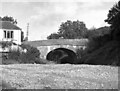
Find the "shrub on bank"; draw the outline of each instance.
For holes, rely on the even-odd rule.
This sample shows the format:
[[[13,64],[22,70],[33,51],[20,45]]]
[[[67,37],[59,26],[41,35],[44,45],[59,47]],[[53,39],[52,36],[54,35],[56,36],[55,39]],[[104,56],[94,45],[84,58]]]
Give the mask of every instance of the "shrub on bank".
[[[57,64],[54,62],[43,59],[40,58],[40,53],[38,49],[29,45],[21,45],[22,49],[24,50],[25,48],[26,51],[16,50],[18,51],[12,50],[8,53],[7,53],[3,56],[4,60],[2,60],[2,64],[15,64],[18,63],[16,64],[21,63],[30,64],[28,63],[35,64],[33,63],[40,64]]]
[[[81,59],[85,54],[85,50],[82,48],[80,48],[76,50],[77,59],[75,63],[79,63],[78,62],[82,64],[83,62],[82,63]]]
[[[26,52],[19,50],[10,50],[8,54],[6,56],[6,60],[5,57],[2,63],[4,64],[8,64],[8,61],[11,60],[16,61],[20,63],[39,63],[40,60],[39,55],[40,57],[40,53],[38,49],[34,47],[27,45],[22,45],[22,47],[21,45],[22,49],[26,49]]]
[[[119,45],[120,47],[119,43],[120,45],[119,41],[113,40],[111,38],[110,34],[106,34],[108,35],[94,37],[90,39],[87,45],[87,48],[84,50],[79,49],[77,52],[78,56],[78,59],[77,64],[85,64],[100,65],[115,65],[120,66],[120,50]]]
[[[90,53],[84,56],[81,60],[84,61],[84,64],[101,65],[111,65],[120,66],[120,46],[119,48],[120,44],[116,41],[113,41],[109,42],[105,45],[92,53]]]
[[[89,38],[89,43],[88,41],[87,47],[85,51],[88,53],[91,53],[103,46],[108,42],[111,40],[111,36],[108,34],[106,34],[102,36],[96,36]]]
[[[24,49],[26,49],[26,52],[22,52],[20,56],[20,59],[22,63],[35,63],[39,61],[40,59],[39,60],[40,54],[40,53],[38,49],[34,47],[27,45],[22,45],[21,47]]]
[[[20,59],[20,54],[21,54],[19,50],[14,51],[16,50],[10,50],[8,54],[8,59],[13,60],[19,61]]]
[[[80,58],[79,57],[78,64],[82,64],[80,63],[84,64],[99,65],[115,65],[120,66],[120,60],[119,62],[120,58],[120,47],[119,49],[120,43],[118,41],[112,40],[111,39],[109,35],[107,35],[103,36],[101,38],[101,36],[94,38],[92,39],[94,40],[90,40],[90,41],[87,46],[88,46],[84,51],[83,53],[85,54]],[[81,50],[78,51],[82,52]]]

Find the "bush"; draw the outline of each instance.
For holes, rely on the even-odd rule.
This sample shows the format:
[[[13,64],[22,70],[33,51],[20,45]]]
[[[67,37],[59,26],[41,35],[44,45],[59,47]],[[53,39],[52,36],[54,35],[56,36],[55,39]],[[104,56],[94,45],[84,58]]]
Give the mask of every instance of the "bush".
[[[2,64],[18,64],[19,62],[20,56],[20,52],[18,51],[11,51],[7,53],[2,53]]]
[[[87,43],[87,48],[84,50],[78,49],[77,52],[78,58],[78,62],[76,62],[81,64],[82,63],[86,63],[87,62],[89,64],[99,64],[100,62],[95,61],[99,59],[95,58],[98,57],[104,53],[102,51],[98,56],[97,54],[97,50],[101,50],[99,49],[103,50],[100,48],[104,46],[111,41],[111,36],[108,34],[107,34],[103,36],[98,36],[94,37],[96,36],[90,38],[88,44]],[[104,64],[104,61],[102,61],[103,57],[102,58],[98,58],[100,59],[102,64]],[[90,56],[93,54],[94,54],[94,56]],[[88,61],[89,59],[89,63]],[[98,63],[95,63],[96,62]]]
[[[20,50],[16,50],[16,51],[15,50],[12,50],[10,51],[7,56],[7,59],[6,60],[14,60],[14,61],[20,62],[20,63],[41,63],[39,62],[40,61],[40,58],[39,57],[40,57],[40,53],[38,49],[29,45],[21,45],[22,49],[26,49],[28,51],[24,52]],[[3,63],[6,63],[5,60],[3,60],[4,62]],[[4,59],[5,59],[5,58]]]
[[[21,46],[22,48],[27,50],[27,52],[22,52],[21,57],[22,58],[20,58],[22,63],[37,63],[35,62],[39,61],[40,53],[38,49],[34,47],[27,45],[23,45]]]
[[[111,36],[109,34],[105,34],[107,35],[101,36],[91,37],[89,40],[88,45],[87,43],[87,48],[84,50],[88,53],[91,53],[103,46],[108,42],[111,40]]]
[[[81,60],[86,64],[99,65],[115,65],[120,66],[120,46],[119,48],[120,44],[117,42],[119,41],[113,41],[109,42],[105,45],[92,53],[90,53],[84,56],[84,58],[83,56]]]
[[[19,50],[14,51],[13,49],[13,51],[11,50],[8,54],[8,59],[12,59],[18,61],[20,58],[20,54],[21,54]]]
[[[13,42],[12,41],[10,42],[6,41],[4,42],[5,41],[0,42],[0,46],[1,44],[3,49],[7,47],[12,45]]]
[[[81,59],[85,54],[85,50],[82,48],[80,48],[76,50],[77,60],[76,59],[77,62],[76,63],[80,62],[78,63],[83,63],[81,60]]]
[[[11,59],[5,59],[7,60],[2,60],[2,64],[6,65],[11,64],[19,64],[19,62],[15,60]]]
[[[4,56],[4,59],[2,63],[3,64],[8,64],[23,63],[29,63],[44,64],[55,64],[55,62],[50,61],[43,59],[40,58],[40,53],[38,49],[29,45],[21,45],[21,46],[23,50],[25,49],[28,51],[24,52],[23,52],[20,50],[14,51],[16,50],[11,50],[8,54],[4,54],[3,58]]]

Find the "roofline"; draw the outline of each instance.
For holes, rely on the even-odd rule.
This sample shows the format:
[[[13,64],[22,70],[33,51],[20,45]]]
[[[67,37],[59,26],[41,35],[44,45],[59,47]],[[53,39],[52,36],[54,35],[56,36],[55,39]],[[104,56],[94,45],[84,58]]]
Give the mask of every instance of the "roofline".
[[[18,27],[17,25],[12,23],[9,21],[0,21],[1,22],[8,22],[19,28],[20,29],[7,29],[10,30],[21,30],[22,32],[22,28]],[[0,28],[0,29],[4,29],[5,28]]]
[[[10,29],[0,28],[0,29],[11,30],[21,30],[22,32],[22,29]]]

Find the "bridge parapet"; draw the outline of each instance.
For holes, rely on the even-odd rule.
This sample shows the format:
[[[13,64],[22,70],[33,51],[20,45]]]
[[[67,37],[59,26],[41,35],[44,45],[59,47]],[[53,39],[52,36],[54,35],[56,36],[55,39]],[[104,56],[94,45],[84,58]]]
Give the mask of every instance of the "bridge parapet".
[[[82,48],[85,49],[86,47],[86,45],[88,41],[88,39],[51,39],[49,40],[44,40],[36,41],[32,41],[24,42],[24,44],[28,44],[32,46],[37,48],[40,52],[41,53],[40,57],[46,59],[47,54],[51,51],[58,48],[65,48],[71,50],[76,53],[76,51],[78,48]]]

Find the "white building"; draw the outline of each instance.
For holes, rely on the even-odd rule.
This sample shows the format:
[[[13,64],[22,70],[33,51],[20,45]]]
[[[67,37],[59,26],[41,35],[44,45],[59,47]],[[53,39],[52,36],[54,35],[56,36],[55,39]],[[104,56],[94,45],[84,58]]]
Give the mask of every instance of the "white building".
[[[21,41],[22,43],[21,39],[22,33],[22,29],[8,21],[0,21],[0,41],[11,41],[18,45],[21,45]]]

